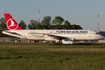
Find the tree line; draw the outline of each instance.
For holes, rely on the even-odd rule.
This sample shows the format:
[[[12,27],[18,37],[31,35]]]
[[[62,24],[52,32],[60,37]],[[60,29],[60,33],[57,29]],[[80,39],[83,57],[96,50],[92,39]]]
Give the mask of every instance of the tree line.
[[[42,23],[38,23],[38,21],[34,20],[30,20],[30,23],[28,25],[22,20],[20,21],[19,26],[24,29],[82,29],[78,24],[78,26],[74,24],[72,26],[69,21],[66,20],[66,22],[62,17],[58,16],[56,16],[51,22],[51,17],[49,16],[45,16],[41,22]],[[3,29],[4,30],[7,30],[6,22],[4,18],[1,18],[0,21],[0,36],[6,36],[2,34]]]

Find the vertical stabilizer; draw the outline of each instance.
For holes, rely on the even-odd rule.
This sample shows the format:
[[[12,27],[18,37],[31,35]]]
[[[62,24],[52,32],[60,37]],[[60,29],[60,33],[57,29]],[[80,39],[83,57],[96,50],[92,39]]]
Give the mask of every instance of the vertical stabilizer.
[[[21,28],[18,24],[9,13],[6,13],[4,14],[7,26],[8,30],[25,30]]]

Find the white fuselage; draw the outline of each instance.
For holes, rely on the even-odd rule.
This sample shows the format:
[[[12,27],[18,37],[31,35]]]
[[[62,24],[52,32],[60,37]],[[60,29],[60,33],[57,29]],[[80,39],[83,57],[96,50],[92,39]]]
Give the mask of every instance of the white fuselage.
[[[95,31],[89,30],[25,30],[18,25],[18,24],[9,13],[6,13],[4,14],[7,26],[7,29],[9,30],[3,31],[3,34],[6,34],[12,36],[26,39],[35,40],[41,40],[54,41],[57,42],[55,43],[60,42],[64,44],[72,44],[75,42],[73,41],[80,40],[78,41],[83,41],[90,40],[88,41],[93,40],[99,40],[103,38],[103,36],[99,34]]]
[[[99,34],[95,31],[89,30],[5,30],[7,31],[3,31],[3,33],[8,35],[17,37],[22,38],[34,40],[49,40],[53,41],[57,40],[57,37],[62,37],[71,39],[71,38],[75,40],[98,40],[103,38],[103,36]],[[54,38],[55,35],[56,38]]]

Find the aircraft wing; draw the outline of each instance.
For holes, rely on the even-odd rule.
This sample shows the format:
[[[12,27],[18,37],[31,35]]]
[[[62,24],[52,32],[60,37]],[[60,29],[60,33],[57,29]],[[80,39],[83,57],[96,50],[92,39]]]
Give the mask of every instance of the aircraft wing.
[[[60,36],[52,34],[46,34],[47,36],[55,38],[60,40],[65,39],[69,39],[66,37]]]
[[[56,42],[60,42],[58,41],[61,40],[63,44],[73,44],[74,43],[74,39],[72,38],[65,37],[63,36],[59,36],[55,34],[45,34],[51,38],[56,39]]]

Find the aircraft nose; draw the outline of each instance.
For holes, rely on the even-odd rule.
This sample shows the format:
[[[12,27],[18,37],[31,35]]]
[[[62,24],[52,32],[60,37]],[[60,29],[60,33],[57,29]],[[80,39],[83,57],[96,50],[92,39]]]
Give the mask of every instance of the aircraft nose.
[[[101,39],[104,39],[105,37],[104,36],[100,36]]]
[[[103,40],[105,37],[103,36],[102,36]]]

